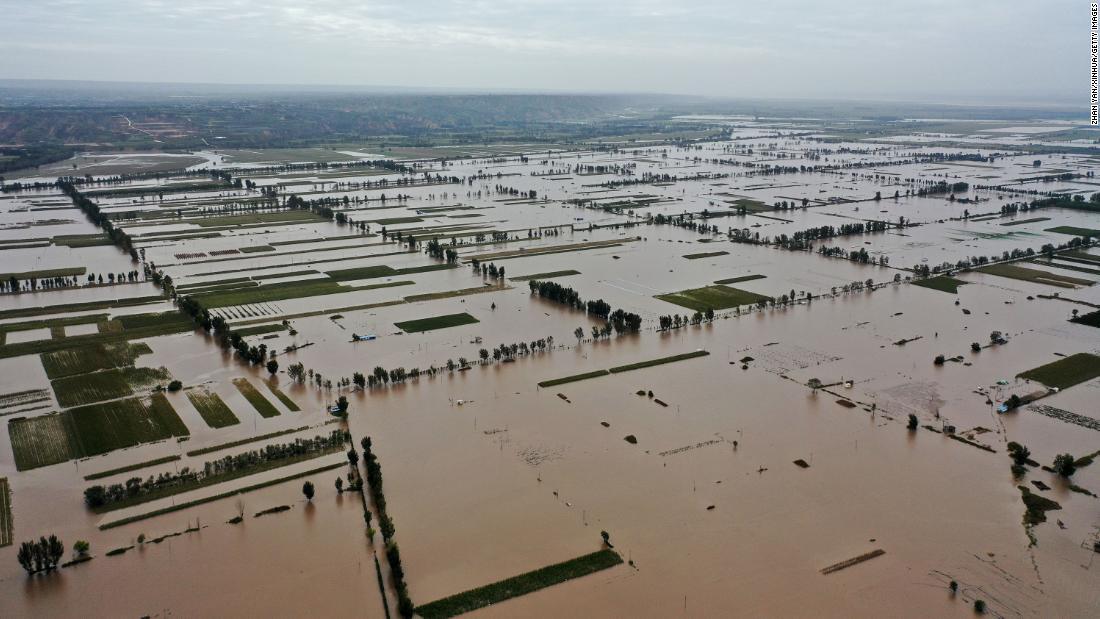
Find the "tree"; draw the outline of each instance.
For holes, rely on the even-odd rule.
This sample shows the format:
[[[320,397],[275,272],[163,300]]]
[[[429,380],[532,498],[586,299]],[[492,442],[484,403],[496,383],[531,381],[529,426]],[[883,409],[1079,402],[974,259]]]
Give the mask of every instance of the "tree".
[[[345,395],[340,395],[336,403],[336,406],[341,414],[346,414],[349,404],[349,403]]]
[[[303,485],[302,491],[307,500],[307,501],[311,501],[315,493],[314,485],[310,481],[306,481]]]
[[[585,332],[583,328],[584,327],[578,327],[574,330],[574,334],[578,342],[582,339],[583,339]]]
[[[274,359],[270,359],[266,364],[266,368],[271,375],[275,375],[278,372],[279,366],[278,362]]]
[[[821,380],[817,378],[811,378],[806,384],[815,392],[823,386]]]
[[[916,430],[918,426],[919,421],[915,414],[908,414],[908,422],[907,426],[909,430]]]
[[[357,467],[359,460],[359,456],[355,449],[353,448],[348,450],[347,455],[349,462],[353,467]]]
[[[46,552],[48,559],[50,568],[56,567],[64,554],[64,545],[56,536],[51,534],[46,542]]]
[[[23,542],[20,546],[17,556],[17,559],[21,567],[29,574],[33,573],[35,571],[33,562],[34,560],[34,542]]]
[[[342,477],[337,477],[335,480],[335,487],[338,493],[343,493],[344,481]]]
[[[1072,476],[1076,469],[1075,459],[1072,455],[1067,453],[1068,454],[1062,454],[1055,457],[1052,468],[1058,474],[1067,478]]]
[[[1014,441],[1007,443],[1007,449],[1010,456],[1015,462],[1016,464],[1023,465],[1030,459],[1031,452],[1027,447]]]

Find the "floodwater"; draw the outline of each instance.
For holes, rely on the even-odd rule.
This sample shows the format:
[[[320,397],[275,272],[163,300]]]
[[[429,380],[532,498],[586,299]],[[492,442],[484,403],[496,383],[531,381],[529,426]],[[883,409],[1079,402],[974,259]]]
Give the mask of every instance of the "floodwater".
[[[1089,616],[1100,604],[1091,543],[1100,533],[1100,502],[1038,468],[1013,481],[1005,444],[1021,441],[1043,465],[1059,454],[1100,451],[1100,433],[1022,408],[1003,416],[987,403],[1036,390],[1016,374],[1076,352],[1100,352],[1100,329],[1067,322],[1074,304],[1045,294],[1100,305],[1100,286],[1061,288],[970,271],[957,295],[912,285],[904,268],[1068,241],[1053,226],[1100,228],[1098,213],[1050,209],[982,221],[962,221],[962,212],[991,213],[1023,197],[973,186],[1016,182],[1032,170],[1032,156],[1004,154],[986,163],[892,165],[917,153],[977,151],[882,143],[830,143],[749,126],[722,142],[607,152],[587,151],[447,162],[418,162],[434,176],[493,175],[471,183],[378,188],[334,185],[400,177],[373,173],[258,175],[255,182],[312,198],[349,196],[347,215],[371,223],[369,234],[325,221],[202,227],[196,219],[149,219],[121,224],[178,286],[246,276],[265,283],[323,278],[326,271],[384,264],[397,269],[433,265],[431,258],[383,240],[380,231],[459,235],[459,256],[604,241],[616,246],[494,259],[509,278],[570,269],[580,272],[555,281],[643,317],[643,332],[593,343],[590,316],[532,296],[525,281],[504,280],[504,289],[408,303],[405,296],[470,289],[488,282],[468,267],[348,282],[348,286],[412,280],[408,285],[219,308],[233,322],[290,322],[290,330],[256,341],[276,351],[281,371],[271,379],[302,408],[262,419],[230,382],[244,376],[266,393],[267,370],[244,366],[200,332],[151,338],[138,366],[164,367],[187,387],[202,386],[220,395],[241,423],[210,429],[182,392],[168,397],[192,435],[185,441],[169,440],[30,471],[16,472],[6,422],[0,432],[0,473],[12,484],[16,545],[0,549],[0,595],[12,616],[169,615],[382,616],[382,601],[358,496],[336,494],[332,482],[344,467],[310,476],[319,493],[307,504],[298,479],[100,532],[103,522],[171,505],[171,498],[98,517],[81,502],[87,474],[173,455],[182,459],[131,473],[148,476],[265,445],[330,432],[325,405],[346,394],[351,403],[347,427],[355,441],[370,435],[384,472],[388,511],[394,520],[411,597],[420,604],[598,550],[602,530],[629,563],[482,610],[481,616],[704,616],[815,615],[966,616],[980,598],[999,616]],[[889,268],[725,240],[727,228],[747,228],[768,237],[818,226],[901,216],[920,226],[821,242],[889,257]],[[692,312],[654,297],[743,275],[764,276],[730,285],[775,298],[794,290],[801,301],[786,308],[722,310],[713,323],[657,333],[657,316]],[[11,272],[79,266],[95,273],[141,269],[115,247],[2,249]],[[368,392],[292,384],[284,369],[296,361],[332,380],[373,369],[444,367],[464,357],[474,367]],[[18,542],[48,533],[92,542],[93,561],[47,576],[27,577],[14,560]],[[77,210],[22,211],[36,201],[68,203],[56,192],[20,192],[0,202],[4,222],[57,218],[75,223],[0,231],[0,241],[97,232]],[[98,198],[105,212],[175,213],[230,204],[255,195],[245,190],[171,192],[164,199]],[[0,296],[0,310],[148,296],[157,290],[145,282]],[[708,219],[723,235],[646,224],[645,215],[728,211],[736,196],[765,202],[810,200],[812,207]],[[39,360],[28,356],[0,359],[0,393],[50,387]],[[540,390],[537,382],[699,349],[710,355]],[[1029,546],[1018,485],[1049,484],[1045,495],[1063,506],[1033,531],[1038,545]],[[1099,379],[1042,399],[1044,405],[1095,418]],[[189,500],[341,461],[336,454],[174,497]],[[477,364],[479,349],[551,337],[550,349],[501,363]],[[958,198],[905,196],[905,177],[971,183]],[[477,324],[403,335],[395,322],[463,312]],[[864,163],[867,167],[761,176],[744,163],[790,166]],[[642,173],[727,176],[609,188],[600,183],[641,178]],[[280,431],[294,433],[191,458],[186,451]],[[1040,166],[1082,172],[1098,167],[1093,159],[1057,155]],[[1076,179],[1018,187],[1091,195],[1092,184]],[[633,166],[633,176],[555,172],[576,165]],[[821,569],[878,548],[884,555],[826,576]],[[196,526],[201,529],[108,557],[106,551]],[[1081,468],[1074,484],[1100,493],[1100,467]],[[626,204],[620,214],[564,202],[579,197]],[[988,343],[991,331],[1004,332],[1010,343],[971,353],[971,342]],[[168,309],[163,303],[105,310],[113,316]],[[946,423],[990,452],[938,433]],[[504,244],[475,240],[494,231],[520,236]],[[534,201],[496,191],[496,185],[538,193]],[[883,287],[844,293],[844,285],[869,279]],[[216,233],[209,238],[163,239],[185,231]],[[1058,273],[1097,282],[1098,275],[1065,269]],[[281,504],[292,509],[256,518],[253,513]],[[376,333],[378,340],[352,343],[351,333]],[[831,386],[815,393],[804,385],[814,377]],[[909,414],[919,417],[920,430],[905,429]],[[933,365],[938,354],[963,360]],[[558,233],[526,239],[537,228]],[[244,523],[225,523],[243,509]],[[727,252],[695,260],[684,255]]]

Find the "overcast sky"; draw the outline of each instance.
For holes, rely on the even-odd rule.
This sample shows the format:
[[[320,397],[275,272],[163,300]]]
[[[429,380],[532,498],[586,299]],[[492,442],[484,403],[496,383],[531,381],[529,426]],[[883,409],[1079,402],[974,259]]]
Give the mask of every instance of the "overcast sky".
[[[493,89],[650,92],[748,97],[915,99],[925,101],[1088,101],[1089,57],[1088,3],[1076,0],[842,0],[832,1],[522,0],[0,0],[0,78],[25,78],[222,83],[316,84]]]

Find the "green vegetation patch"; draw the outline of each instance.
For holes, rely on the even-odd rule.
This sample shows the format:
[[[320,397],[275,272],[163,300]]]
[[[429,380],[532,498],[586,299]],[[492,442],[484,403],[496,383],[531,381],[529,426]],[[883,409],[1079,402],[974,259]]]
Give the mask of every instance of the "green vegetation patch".
[[[563,277],[582,274],[579,271],[571,269],[567,270],[554,271],[509,278],[512,281],[546,280],[559,277]]]
[[[654,359],[610,368],[609,373],[618,373],[650,367],[709,355],[709,352],[704,350],[697,350],[691,352]]]
[[[239,248],[239,251],[243,253],[254,253],[275,251],[275,248],[269,245],[261,245],[259,246],[248,246]]]
[[[216,393],[203,390],[196,389],[187,391],[187,397],[209,427],[216,429],[238,424],[239,420],[232,411]]]
[[[421,332],[477,323],[480,321],[467,313],[459,313],[398,322],[394,325],[407,333]]]
[[[540,382],[538,384],[539,387],[550,387],[559,385],[608,375],[609,371],[604,369],[593,371]]]
[[[210,217],[199,219],[186,218],[185,223],[192,223],[202,227],[229,227],[253,224],[298,223],[309,223],[325,221],[325,219],[309,210],[291,210],[287,211],[265,212],[237,215]]]
[[[702,259],[726,255],[730,253],[727,251],[716,251],[712,252],[704,252],[688,254],[681,257],[691,260]]]
[[[206,308],[213,308],[284,300],[349,292],[353,290],[329,279],[283,282],[233,290],[207,292],[193,295],[194,299]]]
[[[302,426],[302,427],[287,429],[261,435],[246,438],[238,440],[189,451],[187,453],[188,456],[197,456],[218,451],[232,448],[247,444],[266,440],[280,436],[307,430],[311,426]]]
[[[1025,505],[1026,509],[1023,519],[1025,526],[1033,526],[1046,521],[1046,511],[1061,510],[1061,505],[1055,501],[1034,493],[1028,488],[1024,486],[1017,486],[1021,493],[1021,497]]]
[[[114,244],[112,240],[104,234],[90,234],[88,235],[60,235],[56,236],[51,239],[53,244],[59,246],[66,246],[72,248],[78,248],[109,245]]]
[[[233,383],[241,393],[263,418],[270,418],[280,415],[278,409],[268,400],[245,378],[237,378],[232,381]]]
[[[766,275],[756,274],[748,275],[731,278],[721,280],[717,280],[713,283],[721,285],[732,284],[766,278]]]
[[[1100,328],[1100,309],[1071,319],[1070,322]]]
[[[71,376],[50,381],[58,402],[63,408],[129,396],[134,393],[133,389],[149,385],[170,378],[168,373],[165,369],[143,368],[118,368]]]
[[[268,387],[278,400],[289,410],[293,412],[299,412],[300,408],[294,401],[275,385],[269,381]]]
[[[153,352],[146,343],[133,344],[126,342],[110,344],[89,344],[43,354],[40,357],[44,369],[51,380],[105,369],[118,368],[132,365],[139,356]]]
[[[1089,286],[1095,282],[1089,280],[1067,276],[1036,269],[1032,269],[1011,264],[995,264],[978,269],[978,271],[998,276],[1067,288],[1072,288],[1076,286]]]
[[[937,290],[953,294],[957,294],[959,287],[968,283],[967,282],[948,276],[938,276],[929,278],[912,280],[912,284],[926,288]]]
[[[620,564],[624,561],[617,553],[609,549],[599,551],[458,594],[420,606],[415,611],[425,619],[436,619],[452,617],[463,614],[520,596],[573,579],[588,575]]]
[[[1100,356],[1087,353],[1078,353],[1021,373],[1016,376],[1031,380],[1035,380],[1049,387],[1064,389],[1100,376]]]
[[[118,300],[109,300],[38,307],[20,308],[0,311],[0,319],[20,318],[81,311],[90,311],[117,308],[152,303],[166,300],[161,295]]]
[[[1038,222],[1044,221],[1048,221],[1051,219],[1048,217],[1036,217],[1032,218],[1007,222],[1000,224],[1002,226],[1012,226],[1021,225]]]
[[[13,535],[14,529],[10,486],[7,478],[0,478],[0,547],[11,545],[13,541]]]
[[[727,309],[743,305],[748,305],[768,300],[767,296],[723,285],[712,285],[700,288],[690,289],[674,293],[658,295],[655,298],[697,311],[704,312],[708,309],[718,310]]]
[[[177,436],[188,436],[189,432],[163,394],[154,394],[149,400],[135,398],[91,405],[27,419],[20,418],[9,421],[9,433],[17,469],[22,471],[98,454]]]
[[[388,225],[423,222],[423,218],[412,216],[407,216],[403,217],[399,217],[385,218],[366,222],[380,225]]]
[[[280,323],[272,323],[270,324],[253,326],[234,330],[234,333],[238,334],[242,337],[246,337],[284,331],[288,329],[287,325]]]
[[[142,469],[158,465],[181,460],[181,456],[177,455],[173,455],[164,457],[99,472],[84,476],[84,480],[91,481],[105,478],[120,474]]]
[[[1075,236],[1079,236],[1100,237],[1100,230],[1095,229],[1071,226],[1059,226],[1047,229],[1044,231]]]
[[[1065,252],[1059,255],[1061,258],[1066,259],[1071,258],[1077,260],[1082,260],[1093,263],[1100,264],[1100,255],[1094,255],[1082,250],[1072,250],[1074,251]]]

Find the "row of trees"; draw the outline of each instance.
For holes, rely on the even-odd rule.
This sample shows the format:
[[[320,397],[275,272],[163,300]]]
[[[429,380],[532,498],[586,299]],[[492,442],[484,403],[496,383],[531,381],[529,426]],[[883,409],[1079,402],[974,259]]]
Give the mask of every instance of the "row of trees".
[[[658,331],[667,331],[671,329],[677,329],[683,326],[694,325],[698,325],[704,322],[710,322],[714,320],[715,314],[713,308],[707,308],[704,312],[696,311],[690,318],[686,315],[663,315],[659,317],[659,324]]]
[[[381,467],[376,456],[373,451],[371,438],[367,436],[362,439],[361,444],[363,449],[364,463],[367,473],[367,481],[370,494],[378,513],[379,527],[383,537],[386,555],[397,592],[399,605],[398,610],[402,617],[412,617],[414,613],[414,606],[409,595],[399,550],[396,542],[393,538],[395,533],[395,527],[392,520],[388,514],[384,493]]]
[[[26,541],[21,544],[17,554],[17,559],[21,567],[29,574],[56,569],[64,553],[64,543],[52,534],[47,538],[42,536],[36,541]]]
[[[164,473],[146,478],[132,477],[123,484],[95,485],[84,490],[84,501],[89,508],[96,509],[167,488],[196,484],[284,460],[342,448],[348,436],[341,430],[334,430],[328,435],[319,435],[310,439],[300,438],[288,443],[267,445],[263,448],[221,458],[217,460],[205,462],[201,471],[185,467],[176,473]]]

